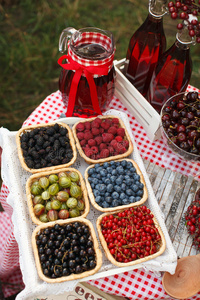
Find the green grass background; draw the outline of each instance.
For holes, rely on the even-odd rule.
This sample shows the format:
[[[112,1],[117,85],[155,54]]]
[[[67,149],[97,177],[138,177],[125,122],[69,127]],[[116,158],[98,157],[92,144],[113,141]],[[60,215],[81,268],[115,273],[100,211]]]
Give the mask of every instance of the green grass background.
[[[115,59],[120,59],[125,57],[129,41],[133,33],[146,18],[148,11],[148,0],[110,0],[106,1],[98,0],[33,0],[0,0],[0,108],[0,125],[11,130],[18,130],[21,126],[23,122],[38,105],[51,93],[58,90],[58,80],[60,72],[60,67],[56,62],[61,55],[58,50],[58,45],[59,37],[63,29],[67,27],[73,27],[77,29],[90,26],[112,31],[115,39],[116,47]],[[193,66],[192,78],[190,83],[196,87],[200,87],[199,79],[200,71],[200,46],[196,45],[191,47]],[[169,48],[175,40],[176,28],[176,24],[171,20],[169,16],[164,16],[164,26]]]

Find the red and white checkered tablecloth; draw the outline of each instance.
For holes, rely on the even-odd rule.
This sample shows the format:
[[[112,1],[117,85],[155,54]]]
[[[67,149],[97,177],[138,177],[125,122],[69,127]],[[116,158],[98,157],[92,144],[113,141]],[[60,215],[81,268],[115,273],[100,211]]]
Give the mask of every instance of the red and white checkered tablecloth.
[[[13,225],[11,220],[12,212],[12,208],[7,204],[6,200],[9,193],[8,189],[3,183],[1,188],[0,201],[4,209],[0,214],[0,278],[3,284],[3,289],[5,297],[15,294],[24,287],[22,276],[19,266],[18,246],[13,234]],[[95,286],[106,292],[136,300],[157,299],[172,299],[164,290],[162,285],[161,278],[152,272],[148,272],[142,269],[132,271],[114,275],[109,277],[89,281],[90,284]],[[142,158],[150,161],[162,167],[170,169],[188,176],[193,176],[196,180],[200,180],[200,163],[194,163],[192,164],[175,156],[164,144],[162,140],[158,140],[153,142],[148,138],[143,128],[127,110],[118,99],[114,97],[107,109],[114,109],[126,112],[129,118],[131,128],[140,154]],[[33,112],[23,124],[25,126],[42,123],[47,123],[55,120],[59,117],[61,113],[65,113],[66,109],[63,104],[60,92],[56,91],[47,97]],[[200,293],[189,299],[200,299]],[[200,91],[190,85],[187,90],[195,90]]]

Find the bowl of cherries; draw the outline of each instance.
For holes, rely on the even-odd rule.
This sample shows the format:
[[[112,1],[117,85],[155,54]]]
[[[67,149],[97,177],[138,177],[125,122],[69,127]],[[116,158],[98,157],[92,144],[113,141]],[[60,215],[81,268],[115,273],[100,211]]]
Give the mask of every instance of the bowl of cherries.
[[[161,130],[163,139],[170,149],[180,157],[192,161],[200,161],[200,98],[197,92],[193,91],[191,92],[179,93],[171,97],[167,101],[163,106],[161,112]]]

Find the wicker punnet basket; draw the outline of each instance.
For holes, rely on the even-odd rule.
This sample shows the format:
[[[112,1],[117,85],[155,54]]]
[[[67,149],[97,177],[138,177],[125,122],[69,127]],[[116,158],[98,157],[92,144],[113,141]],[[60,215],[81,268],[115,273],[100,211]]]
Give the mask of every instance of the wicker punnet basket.
[[[82,199],[84,202],[85,206],[81,216],[83,218],[87,216],[89,212],[90,208],[89,199],[88,200],[88,195],[85,183],[81,173],[77,170],[73,168],[64,168],[60,169],[57,169],[49,171],[38,173],[40,174],[34,174],[30,176],[26,183],[26,193],[28,206],[30,215],[32,220],[35,224],[39,225],[43,224],[37,216],[35,215],[34,210],[33,200],[31,192],[31,185],[40,178],[46,176],[48,176],[52,174],[56,174],[56,175],[60,172],[65,172],[69,173],[73,171],[74,171],[79,174],[80,181],[80,185],[82,192],[83,196]],[[70,218],[71,221],[75,220],[73,219],[77,219],[80,217],[73,217],[75,218]],[[52,222],[48,222],[48,224],[50,223]]]
[[[111,254],[106,241],[102,233],[101,226],[102,219],[106,216],[112,215],[110,214],[112,213],[105,213],[101,215],[100,215],[97,220],[96,223],[97,230],[101,244],[108,259],[112,264],[118,267],[131,266],[139,264],[155,258],[159,256],[164,252],[166,247],[166,243],[164,235],[155,217],[153,219],[155,225],[161,237],[161,241],[160,246],[156,253],[150,255],[143,258],[139,258],[130,262],[125,263],[121,262],[119,262],[114,258],[112,254]],[[116,214],[120,212],[123,212],[123,210],[118,210],[112,214]]]
[[[114,118],[119,120],[119,127],[124,128],[125,132],[125,141],[126,139],[129,143],[129,146],[126,152],[118,155],[114,155],[104,158],[97,159],[93,159],[87,156],[86,155],[83,150],[79,140],[77,136],[77,132],[76,128],[79,123],[83,123],[95,121],[96,117],[87,119],[85,119],[74,124],[73,128],[72,126],[72,131],[75,139],[76,145],[77,148],[81,156],[87,163],[92,164],[101,163],[107,161],[109,161],[115,159],[120,159],[126,157],[127,157],[132,153],[133,149],[133,144],[129,134],[122,120],[119,118],[115,116],[109,115],[105,116],[99,116],[97,117],[103,120],[109,119],[113,119]]]
[[[94,228],[92,224],[89,220],[80,217],[75,220],[70,219],[64,220],[58,220],[54,222],[44,224],[37,226],[32,235],[32,244],[35,260],[37,271],[40,278],[42,280],[49,283],[58,283],[66,281],[74,280],[83,278],[94,274],[98,272],[102,265],[102,253],[100,249],[99,250],[99,245]],[[96,267],[93,269],[77,274],[73,273],[67,276],[64,276],[56,278],[51,278],[44,275],[40,261],[37,244],[36,243],[37,237],[41,232],[47,228],[51,228],[58,224],[61,226],[74,223],[75,222],[79,222],[87,226],[88,226],[90,233],[91,238],[93,242],[94,252],[95,250]]]
[[[123,205],[115,207],[104,208],[99,205],[98,204],[95,200],[95,197],[89,181],[88,180],[88,171],[90,168],[94,168],[95,165],[94,164],[89,166],[85,171],[85,176],[84,174],[87,189],[89,198],[91,202],[91,203],[98,211],[105,212],[113,212],[120,209],[125,209],[130,207],[134,207],[140,205],[142,205],[148,198],[148,192],[144,178],[142,173],[139,167],[135,161],[131,159],[126,159],[121,159],[116,161],[121,161],[125,160],[132,163],[135,168],[137,173],[140,177],[140,182],[143,183],[144,186],[143,191],[143,195],[139,201],[125,205]],[[102,165],[103,163],[99,164]]]
[[[66,128],[68,133],[67,133],[72,151],[73,155],[72,159],[68,162],[63,164],[49,166],[49,167],[38,168],[38,169],[28,167],[28,166],[25,161],[22,148],[21,145],[21,138],[25,132],[30,132],[36,128],[40,129],[41,128],[47,128],[55,125],[57,123],[47,123],[34,125],[28,126],[22,128],[17,132],[16,139],[17,146],[18,152],[18,156],[21,164],[23,168],[31,173],[36,173],[54,169],[58,169],[62,167],[68,167],[72,165],[76,160],[77,156],[77,152],[74,139],[72,132],[70,128],[67,124],[59,122],[57,124],[61,127]]]

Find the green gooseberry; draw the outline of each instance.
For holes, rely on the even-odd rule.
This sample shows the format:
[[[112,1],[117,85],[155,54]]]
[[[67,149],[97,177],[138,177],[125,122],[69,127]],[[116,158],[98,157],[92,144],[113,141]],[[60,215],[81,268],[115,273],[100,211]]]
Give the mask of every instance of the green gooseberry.
[[[80,216],[80,212],[78,208],[76,206],[75,208],[69,209],[69,214],[70,218],[72,218]]]
[[[69,211],[65,209],[63,209],[59,211],[58,216],[60,219],[65,219],[69,218]]]
[[[75,208],[77,205],[77,199],[73,197],[70,197],[67,201],[67,203],[66,203],[69,209],[70,208]]]
[[[46,177],[41,177],[39,180],[39,185],[45,190],[48,188],[49,184],[49,179]]]
[[[68,177],[62,176],[64,177],[60,177],[59,179],[59,183],[60,187],[65,188],[67,188],[71,186],[71,179]]]
[[[49,211],[48,211],[47,215],[48,221],[54,221],[58,219],[58,212],[56,210],[52,209]]]
[[[71,181],[76,182],[78,182],[80,179],[79,174],[75,171],[71,171],[69,175],[71,180]]]
[[[58,178],[64,177],[68,177],[68,174],[65,172],[59,172],[58,174]]]
[[[44,204],[44,200],[43,200],[41,195],[38,195],[34,197],[32,201],[34,206],[37,204]]]
[[[40,214],[39,220],[44,223],[45,223],[49,221],[47,217],[47,214],[45,213],[41,215]]]
[[[77,198],[81,198],[82,196],[82,192],[81,187],[76,184],[73,184],[70,188],[70,195],[73,197]]]
[[[50,199],[50,194],[47,190],[43,192],[42,191],[41,197],[42,195],[42,199],[46,200]]]
[[[49,176],[49,180],[50,184],[57,183],[58,181],[58,176],[54,174],[52,174]]]
[[[45,208],[47,211],[51,210],[52,208],[51,201],[47,201]]]
[[[35,196],[37,195],[41,195],[42,191],[42,187],[40,186],[38,180],[36,184],[36,182],[31,185],[31,194]]]
[[[77,202],[77,208],[81,211],[83,211],[85,207],[85,204],[83,200],[79,199]]]
[[[41,204],[36,204],[33,209],[34,210],[34,214],[37,216],[38,216],[42,215],[45,211],[45,206]]]
[[[66,202],[62,202],[61,205],[60,210],[67,210],[68,208]]]
[[[69,196],[68,192],[64,191],[60,191],[57,195],[57,199],[62,202],[66,202],[69,198]]]
[[[50,185],[48,190],[50,195],[54,195],[53,196],[57,194],[59,191],[59,185],[57,183],[53,183],[55,184]]]
[[[51,200],[51,205],[52,209],[57,210],[59,210],[61,206],[61,202],[58,200],[53,200],[52,202]]]

